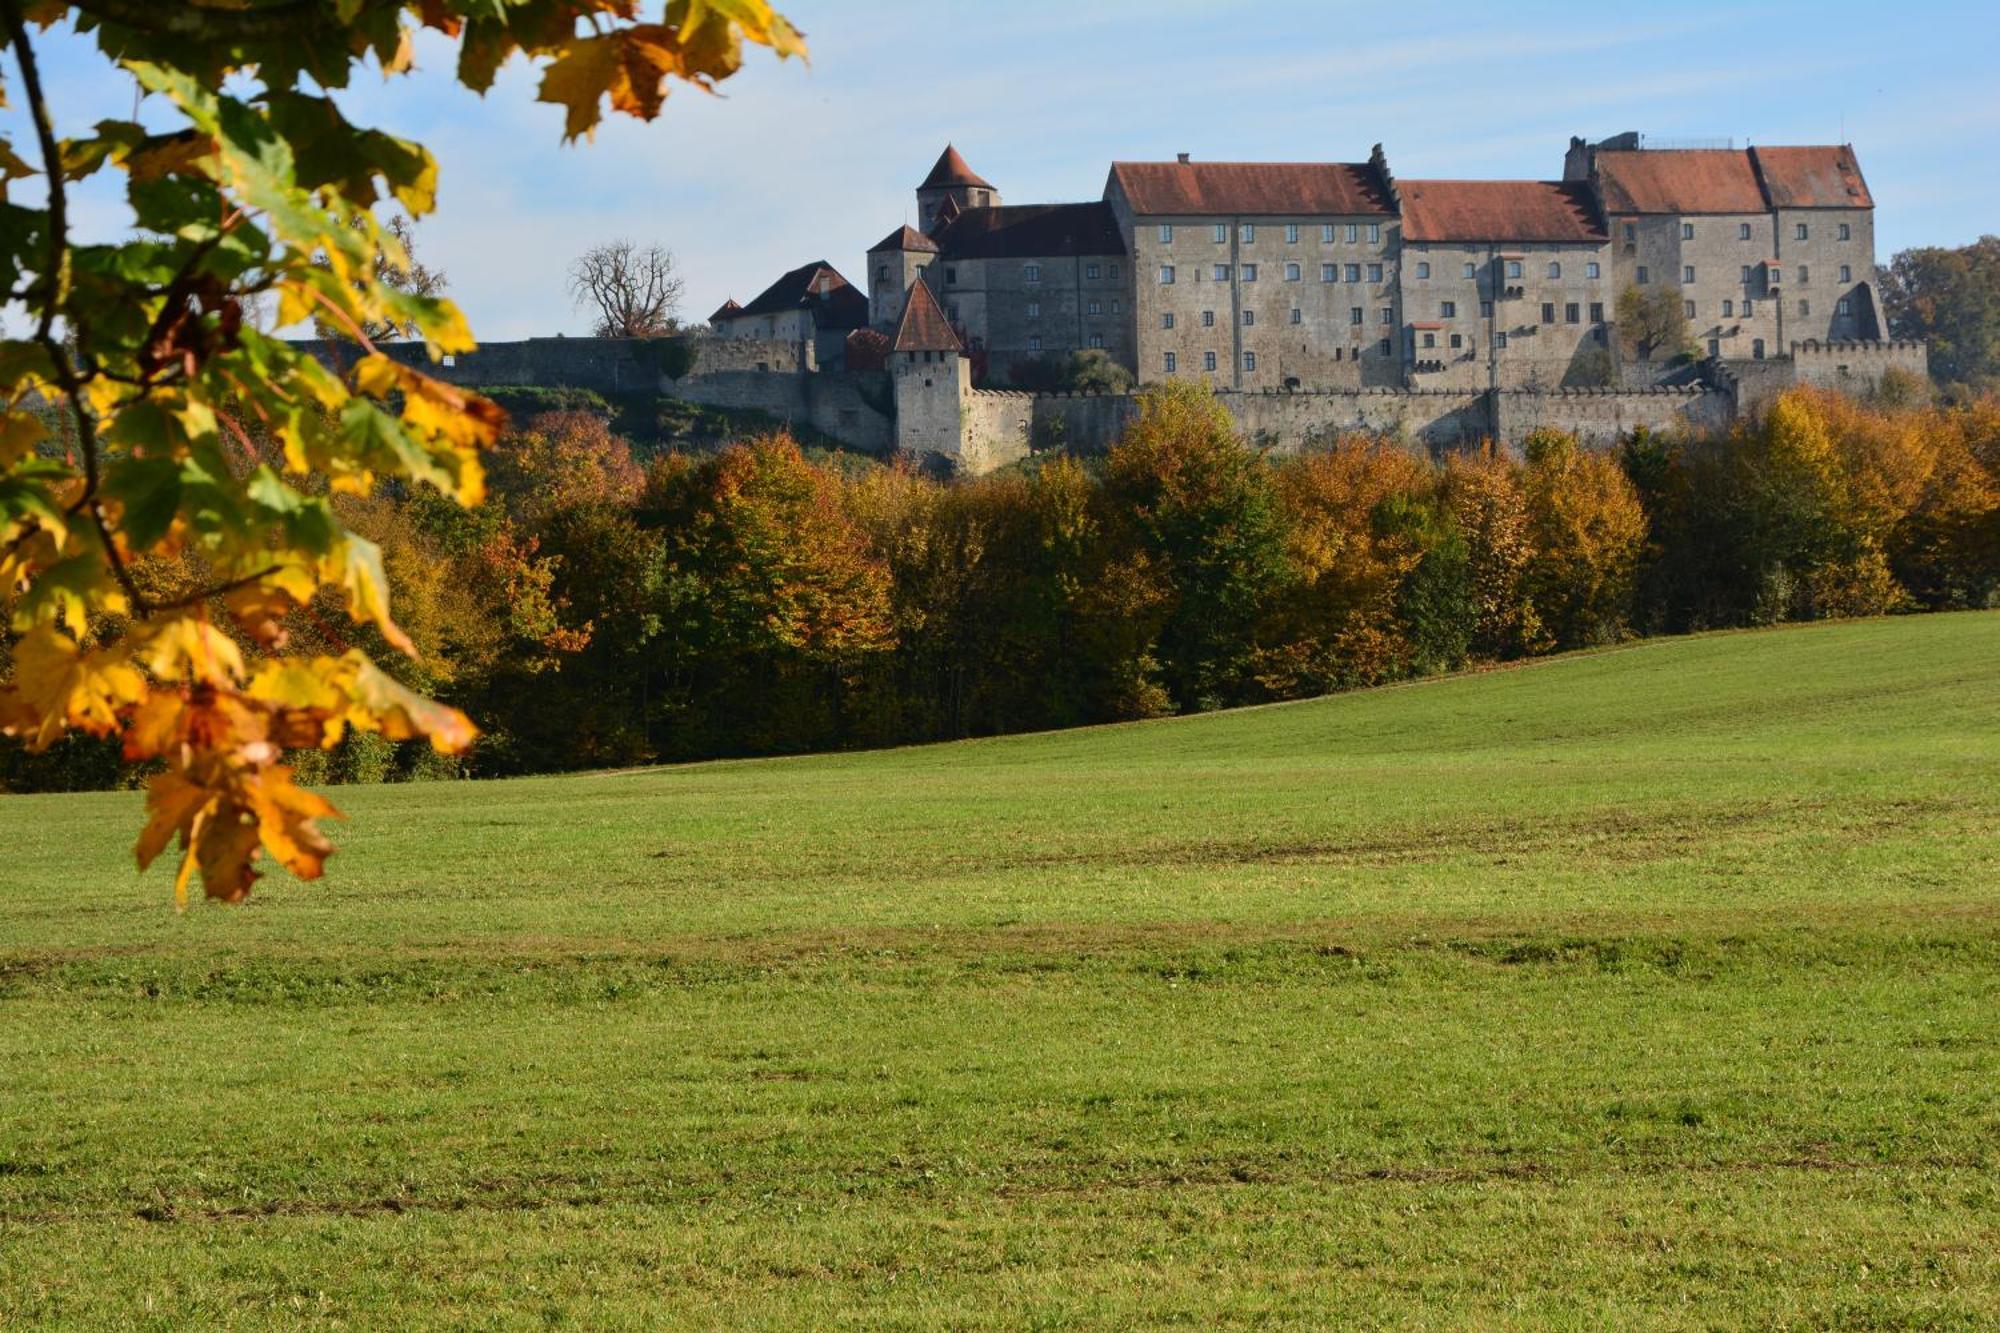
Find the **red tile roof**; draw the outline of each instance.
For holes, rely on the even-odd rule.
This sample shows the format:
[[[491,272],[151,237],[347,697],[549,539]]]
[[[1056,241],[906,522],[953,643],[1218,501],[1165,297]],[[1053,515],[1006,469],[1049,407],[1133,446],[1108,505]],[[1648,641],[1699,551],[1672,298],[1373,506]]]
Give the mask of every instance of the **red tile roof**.
[[[935,253],[939,247],[934,241],[906,224],[870,248],[868,254],[889,251]]]
[[[894,351],[963,351],[963,346],[927,283],[920,280],[912,284],[892,344]]]
[[[885,368],[891,343],[887,336],[873,329],[858,329],[848,334],[844,342],[843,368],[850,371],[879,370]]]
[[[1667,150],[1599,151],[1595,158],[1607,211],[1613,214],[1737,214],[1767,212],[1764,194],[1749,155],[1741,150],[1691,149]]]
[[[1404,239],[1415,242],[1494,241],[1525,242],[1602,242],[1607,236],[1598,220],[1589,187],[1582,182],[1401,180],[1397,183],[1404,210]]]
[[[991,184],[974,172],[954,147],[948,144],[919,189],[947,188],[955,186],[971,186],[993,190]]]
[[[732,298],[728,298],[709,318],[711,322],[722,319],[740,312],[741,306]]]
[[[1772,208],[1870,208],[1874,204],[1850,145],[1829,146],[1759,147],[1749,150]]]
[[[1392,216],[1394,209],[1374,171],[1366,164],[1322,163],[1118,162],[1110,171],[1135,213],[1144,216],[1284,215],[1288,214]]]

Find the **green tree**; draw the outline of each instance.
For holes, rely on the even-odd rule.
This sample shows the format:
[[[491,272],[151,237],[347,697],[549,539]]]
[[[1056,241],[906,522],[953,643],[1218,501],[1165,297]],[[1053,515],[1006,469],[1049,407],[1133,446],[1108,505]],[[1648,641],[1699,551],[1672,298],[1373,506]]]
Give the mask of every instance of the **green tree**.
[[[1686,316],[1682,291],[1676,287],[1658,287],[1649,292],[1633,284],[1619,293],[1615,308],[1616,330],[1626,356],[1649,362],[1662,352],[1666,358],[1690,354],[1694,346]]]
[[[1943,387],[1979,391],[2000,386],[2000,236],[1987,235],[1962,248],[1922,247],[1901,251],[1879,272],[1883,310],[1891,336],[1927,340],[1931,377]]]

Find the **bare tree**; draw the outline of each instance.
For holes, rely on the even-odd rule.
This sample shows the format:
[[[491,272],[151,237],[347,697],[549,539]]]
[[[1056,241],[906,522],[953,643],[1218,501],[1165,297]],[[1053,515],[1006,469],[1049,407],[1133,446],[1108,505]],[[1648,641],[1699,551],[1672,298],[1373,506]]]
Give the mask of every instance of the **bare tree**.
[[[593,334],[600,337],[652,337],[673,333],[684,287],[670,252],[655,244],[642,249],[627,240],[615,240],[591,248],[570,266],[571,292],[577,308],[596,312]]]
[[[374,265],[376,281],[385,286],[421,297],[432,298],[442,295],[448,284],[443,271],[428,268],[416,260],[415,228],[409,218],[397,213],[391,217],[385,229],[401,246],[408,261],[407,267],[396,266],[386,255],[378,253]],[[416,331],[415,323],[384,320],[366,322],[361,327],[362,334],[372,343],[413,336]],[[315,318],[315,333],[322,339],[351,338],[351,332],[346,325]],[[317,267],[329,267],[328,261],[322,256],[313,261]],[[366,219],[354,217],[349,224],[359,229]]]

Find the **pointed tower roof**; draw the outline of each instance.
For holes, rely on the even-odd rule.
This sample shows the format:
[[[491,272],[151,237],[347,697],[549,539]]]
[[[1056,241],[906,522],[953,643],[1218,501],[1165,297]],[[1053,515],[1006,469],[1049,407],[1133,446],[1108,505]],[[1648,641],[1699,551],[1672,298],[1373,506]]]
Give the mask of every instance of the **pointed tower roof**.
[[[991,184],[973,171],[960,153],[949,143],[919,189],[945,188],[956,186],[971,186],[988,189],[994,188]]]
[[[741,311],[742,307],[733,298],[729,298],[709,316],[710,322],[726,318]]]
[[[938,351],[963,352],[963,346],[926,282],[919,280],[912,284],[892,344],[893,351]]]
[[[869,253],[892,252],[913,252],[936,253],[939,248],[935,242],[906,224],[869,249]]]

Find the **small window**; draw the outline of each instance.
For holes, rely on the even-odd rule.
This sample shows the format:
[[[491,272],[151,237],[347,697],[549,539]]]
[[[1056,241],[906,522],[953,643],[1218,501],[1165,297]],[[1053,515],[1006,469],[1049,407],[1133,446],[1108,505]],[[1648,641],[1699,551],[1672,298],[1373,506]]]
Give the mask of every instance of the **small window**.
[[[1110,308],[1112,314],[1115,315],[1122,313],[1122,303],[1120,299],[1113,298]]]
[[[889,269],[886,265],[878,266],[877,275],[877,285],[889,283]]]
[[[1288,262],[1285,266],[1284,273],[1286,282],[1297,282],[1301,280],[1302,274],[1301,266],[1295,262]]]
[[[1037,302],[1031,302],[1026,304],[1026,316],[1031,319],[1035,319],[1041,317],[1041,305]]]
[[[1435,333],[1426,331],[1422,335],[1422,346],[1427,349],[1435,348],[1436,344],[1436,337]]]
[[[1450,347],[1455,350],[1461,349],[1463,345],[1463,336],[1454,332],[1449,338]]]
[[[1586,277],[1590,279],[1597,279],[1601,277],[1601,267],[1599,263],[1595,261],[1591,261],[1586,264]]]
[[[1838,229],[1838,239],[1842,241],[1848,241],[1852,239],[1851,226],[1847,223],[1840,223]]]
[[[1842,264],[1839,268],[1839,281],[1844,284],[1852,281],[1851,272],[1851,266]]]
[[[1257,265],[1253,263],[1241,264],[1241,281],[1245,283],[1255,282],[1257,278]]]
[[[1471,262],[1467,262],[1462,265],[1462,277],[1468,279],[1472,279],[1476,278],[1476,264]]]
[[[1362,307],[1350,307],[1350,325],[1357,326],[1361,325],[1364,321],[1364,312]]]
[[[1368,265],[1368,279],[1370,283],[1378,284],[1384,281],[1384,268],[1382,264],[1377,263]]]
[[[1809,299],[1800,299],[1798,303],[1798,312],[1801,317],[1808,317],[1812,313]]]
[[[1693,284],[1696,280],[1694,266],[1689,265],[1683,267],[1683,275],[1682,280],[1684,284]]]
[[[1456,305],[1454,301],[1442,301],[1440,305],[1440,317],[1446,319],[1456,318]]]
[[[1727,318],[1733,317],[1734,312],[1732,299],[1724,298],[1721,303],[1721,311],[1722,317]]]
[[[1023,278],[1026,283],[1039,283],[1041,279],[1041,267],[1037,264],[1028,264],[1023,267]]]
[[[1696,318],[1696,303],[1690,299],[1683,302],[1684,317],[1690,319]]]
[[[1650,280],[1649,272],[1646,266],[1641,265],[1637,267],[1636,274],[1636,282],[1640,285],[1648,285]]]
[[[1101,268],[1099,264],[1095,263],[1090,263],[1085,266],[1085,276],[1087,280],[1099,280],[1101,273]]]
[[[1480,316],[1483,318],[1492,318],[1494,312],[1492,300],[1482,300],[1479,304]]]
[[[1324,283],[1330,283],[1336,281],[1337,273],[1337,265],[1330,263],[1323,263],[1320,267],[1320,280]]]
[[[1247,327],[1255,325],[1255,311],[1250,309],[1245,309],[1242,313],[1242,324]]]
[[[1765,358],[1765,342],[1762,338],[1753,340],[1752,354],[1754,359],[1761,360]]]
[[[1681,236],[1683,240],[1690,240],[1694,239],[1694,227],[1692,223],[1683,222],[1681,229]]]
[[[1215,281],[1224,282],[1229,281],[1231,270],[1230,266],[1225,264],[1213,265],[1212,277]]]
[[[945,278],[947,285],[955,284],[958,281],[956,267],[947,266],[945,272]]]
[[[1213,310],[1205,310],[1201,312],[1201,323],[1203,327],[1214,327],[1215,323],[1215,314]]]
[[[1323,224],[1321,228],[1321,239],[1322,243],[1330,244],[1334,242],[1336,233],[1335,224]]]
[[[1245,223],[1240,225],[1240,238],[1242,242],[1247,243],[1255,242],[1255,224]]]
[[[1204,369],[1211,372],[1217,370],[1217,354],[1212,350],[1204,352]]]
[[[1752,282],[1753,278],[1752,273],[1752,266],[1747,265],[1741,266],[1740,277],[1740,281],[1746,285]]]
[[[1753,316],[1754,310],[1754,302],[1747,298],[1743,300],[1741,307],[1741,313],[1744,318],[1749,318]]]
[[[1226,224],[1215,224],[1212,229],[1212,238],[1214,243],[1225,244],[1229,238],[1229,230]]]
[[[1627,221],[1623,226],[1623,238],[1625,243],[1629,245],[1634,244],[1636,240],[1636,224]]]
[[[1090,301],[1087,307],[1087,313],[1094,316],[1102,314],[1102,306],[1100,301]]]
[[[1298,325],[1302,324],[1302,310],[1298,307],[1291,307],[1288,321],[1293,325]]]
[[[1847,316],[1851,314],[1851,299],[1846,297],[1840,297],[1836,303],[1836,313],[1841,316]]]
[[[1797,280],[1800,285],[1809,285],[1809,267],[1805,265],[1798,266],[1798,276]]]
[[[1738,232],[1738,236],[1739,240],[1747,241],[1752,239],[1752,228],[1750,223],[1739,223]]]
[[[1369,244],[1378,244],[1381,239],[1381,229],[1379,224],[1368,224],[1366,239]]]
[[[1545,324],[1553,324],[1555,320],[1555,304],[1544,302],[1541,307],[1541,322]]]
[[[1508,341],[1508,334],[1504,331],[1500,331],[1495,333],[1495,345],[1496,349],[1503,350],[1507,347]]]
[[[1343,276],[1345,281],[1349,283],[1356,283],[1360,281],[1361,270],[1359,264],[1346,264],[1344,268]]]
[[[1288,244],[1296,244],[1299,240],[1299,226],[1296,224],[1286,224],[1285,229],[1285,239]]]
[[[1429,279],[1431,275],[1429,262],[1419,261],[1415,266],[1415,277],[1420,280]]]
[[[1157,228],[1157,241],[1164,244],[1173,242],[1174,230],[1172,224],[1160,224]]]
[[[1090,348],[1097,349],[1102,349],[1104,346],[1104,338],[1102,334],[1094,333],[1089,335],[1088,344]]]
[[[1177,372],[1177,361],[1176,354],[1171,351],[1164,352],[1163,365],[1164,373],[1173,374]]]
[[[1547,266],[1547,277],[1552,280],[1558,280],[1562,277],[1561,262],[1552,261]]]
[[[1161,319],[1161,328],[1167,330],[1175,329],[1176,323],[1176,316],[1174,312],[1169,311],[1162,314]]]
[[[1572,325],[1581,324],[1581,303],[1565,303],[1565,323]]]
[[[1116,262],[1109,264],[1108,274],[1109,278],[1115,280],[1120,277],[1120,265]]]
[[[1392,355],[1392,341],[1388,338],[1382,338],[1378,345],[1378,351],[1380,355],[1386,357]]]
[[[1710,358],[1718,358],[1720,354],[1720,343],[1718,339],[1710,339],[1708,343],[1708,354]]]
[[[1523,278],[1523,265],[1521,261],[1515,260],[1506,261],[1505,272],[1506,277],[1511,280],[1517,280]]]
[[[1256,353],[1253,351],[1245,351],[1242,356],[1243,364],[1244,371],[1254,371],[1256,368]]]
[[[1393,308],[1389,307],[1382,307],[1380,310],[1380,317],[1379,322],[1384,325],[1390,325],[1394,324],[1395,320]]]
[[[1161,285],[1171,285],[1175,283],[1175,267],[1171,265],[1162,265],[1159,269],[1159,276],[1158,280]]]
[[[1359,225],[1350,223],[1345,225],[1345,241],[1349,244],[1354,244],[1358,242],[1359,238]]]
[[[1042,350],[1042,338],[1038,335],[1031,335],[1027,338],[1029,351],[1038,351]]]
[[[1589,309],[1589,317],[1591,322],[1595,324],[1602,324],[1605,319],[1605,305],[1601,302],[1591,302]]]
[[[1795,239],[1803,241],[1809,239],[1809,229],[1808,224],[1802,222],[1797,224],[1795,228]]]

